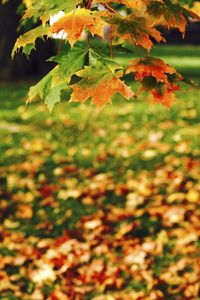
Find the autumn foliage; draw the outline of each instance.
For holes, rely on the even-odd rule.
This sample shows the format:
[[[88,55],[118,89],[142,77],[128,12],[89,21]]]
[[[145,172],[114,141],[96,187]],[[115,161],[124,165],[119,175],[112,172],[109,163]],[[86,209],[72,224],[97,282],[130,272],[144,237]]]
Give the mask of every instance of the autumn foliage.
[[[161,27],[178,29],[184,37],[188,19],[199,19],[198,15],[182,6],[177,1],[161,0],[120,0],[116,1],[112,0],[62,1],[56,0],[50,1],[44,0],[38,1],[32,0],[28,2],[23,19],[38,18],[41,24],[18,38],[13,50],[13,54],[20,49],[28,56],[35,47],[36,38],[51,38],[58,34],[60,39],[59,50],[57,56],[50,59],[56,62],[57,66],[36,85],[29,90],[28,102],[38,97],[44,100],[51,111],[55,104],[60,101],[62,91],[67,90],[71,91],[70,102],[84,102],[89,99],[100,109],[104,104],[111,102],[112,96],[119,91],[125,98],[130,99],[136,96],[125,81],[124,74],[133,73],[133,78],[141,85],[140,91],[149,91],[152,95],[154,101],[170,107],[174,100],[174,92],[179,89],[179,83],[185,79],[177,73],[175,69],[159,59],[151,56],[151,50],[155,43],[166,42],[160,31]],[[140,58],[130,62],[129,66],[125,67],[118,64],[113,55],[113,49],[116,45],[124,51],[135,51]],[[91,40],[96,37],[107,40],[107,55],[97,46],[91,46]],[[71,45],[68,52],[60,50],[63,37]],[[50,22],[51,17],[62,10],[63,16],[54,23]],[[83,33],[87,35],[87,43],[81,43]]]

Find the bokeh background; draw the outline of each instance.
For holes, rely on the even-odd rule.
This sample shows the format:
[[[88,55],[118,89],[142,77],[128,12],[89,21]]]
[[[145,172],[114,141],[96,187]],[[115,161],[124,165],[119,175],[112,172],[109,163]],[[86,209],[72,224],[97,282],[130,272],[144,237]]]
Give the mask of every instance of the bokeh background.
[[[138,100],[126,101],[120,96],[116,94],[112,105],[108,105],[99,113],[89,104],[80,105],[68,103],[63,95],[63,101],[50,114],[43,103],[39,102],[25,105],[26,96],[29,86],[33,84],[52,68],[52,64],[44,61],[56,53],[58,48],[56,41],[37,41],[37,52],[32,52],[29,60],[19,53],[12,61],[10,56],[16,37],[32,24],[19,27],[20,12],[23,8],[19,0],[11,0],[4,5],[0,4],[0,193],[0,299],[19,300],[58,300],[77,299],[116,300],[148,299],[196,300],[200,299],[200,163],[200,113],[199,108],[200,92],[198,87],[183,85],[172,108],[168,110],[150,102],[149,95],[139,93]],[[168,44],[156,46],[152,51],[154,55],[164,59],[175,67],[187,78],[200,82],[200,23],[194,22],[189,24],[184,41],[177,31],[163,32]],[[119,51],[113,54],[121,64],[127,65],[133,55]],[[130,83],[137,91],[137,87],[130,77]]]

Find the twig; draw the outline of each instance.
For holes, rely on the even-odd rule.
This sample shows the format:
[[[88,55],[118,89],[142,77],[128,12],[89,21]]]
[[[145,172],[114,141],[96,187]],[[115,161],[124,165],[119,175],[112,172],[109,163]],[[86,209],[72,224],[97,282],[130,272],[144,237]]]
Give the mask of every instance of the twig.
[[[86,3],[86,9],[90,9],[92,5],[93,0],[87,0]]]
[[[102,3],[100,1],[100,4],[102,4],[109,12],[114,13],[119,15],[119,12],[111,7],[107,4],[106,3]]]

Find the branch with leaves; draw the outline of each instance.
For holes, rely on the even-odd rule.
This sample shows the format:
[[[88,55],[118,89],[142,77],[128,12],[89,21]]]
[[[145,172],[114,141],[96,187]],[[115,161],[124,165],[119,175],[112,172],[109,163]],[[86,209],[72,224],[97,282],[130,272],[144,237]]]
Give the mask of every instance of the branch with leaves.
[[[51,111],[55,104],[60,101],[62,91],[71,90],[70,102],[84,102],[89,99],[100,109],[104,104],[110,103],[113,95],[118,92],[128,99],[136,97],[135,92],[125,83],[124,74],[133,73],[132,78],[141,85],[139,92],[146,91],[150,92],[154,101],[168,107],[173,103],[175,91],[179,90],[179,83],[185,79],[173,68],[160,59],[151,56],[151,50],[155,43],[166,42],[159,29],[161,25],[169,29],[174,28],[178,29],[184,37],[188,19],[200,20],[198,15],[172,0],[100,0],[87,0],[83,1],[77,0],[64,1],[60,0],[31,0],[24,14],[23,19],[38,18],[41,24],[18,38],[13,50],[13,55],[21,49],[28,56],[35,47],[36,38],[51,38],[62,32],[62,37],[66,35],[66,42],[70,44],[70,50],[61,52],[50,60],[56,62],[57,66],[29,91],[28,102],[40,97],[47,105]],[[127,68],[118,64],[113,57],[113,45],[118,45],[118,49],[135,49],[141,58],[135,60],[131,60]],[[102,54],[100,46],[91,46],[90,40],[98,36],[104,40],[106,28],[110,32],[108,40],[108,54],[110,51],[110,58]],[[50,26],[50,18],[61,11],[65,14],[57,21]],[[79,42],[85,32],[88,36],[88,43]],[[100,44],[100,39],[96,45]]]

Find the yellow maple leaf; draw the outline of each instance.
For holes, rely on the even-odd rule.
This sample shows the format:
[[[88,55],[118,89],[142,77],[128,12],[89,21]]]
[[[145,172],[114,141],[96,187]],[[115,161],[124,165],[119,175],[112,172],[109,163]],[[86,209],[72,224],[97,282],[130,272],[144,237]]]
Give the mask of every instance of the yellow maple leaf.
[[[23,35],[20,36],[17,40],[12,51],[12,57],[14,56],[15,52],[16,52],[21,48],[25,47],[26,45],[35,44],[35,42],[37,38],[42,38],[45,36],[49,36],[49,27],[46,25],[41,25],[37,27],[36,28],[31,30],[27,32]]]

